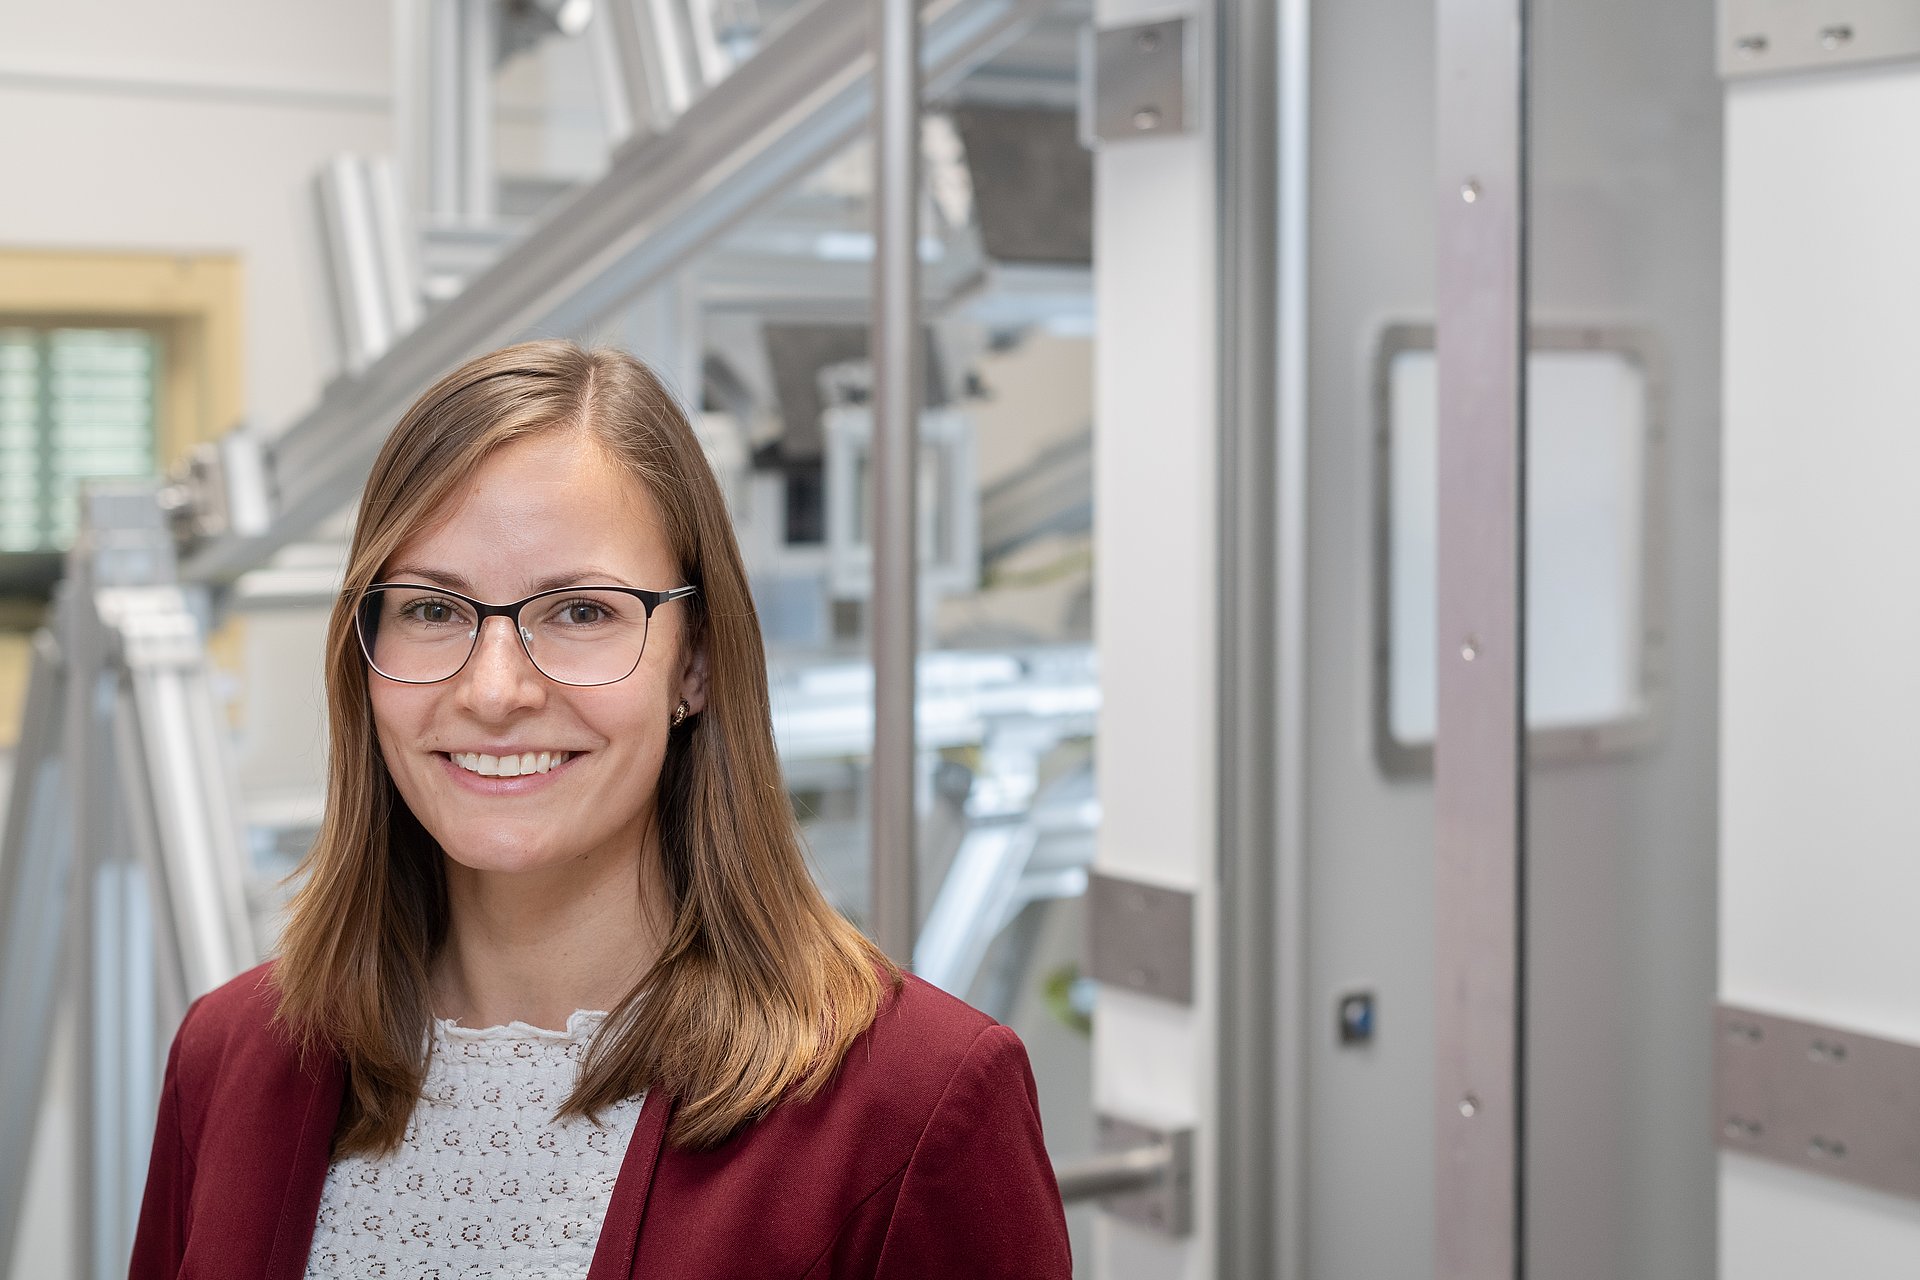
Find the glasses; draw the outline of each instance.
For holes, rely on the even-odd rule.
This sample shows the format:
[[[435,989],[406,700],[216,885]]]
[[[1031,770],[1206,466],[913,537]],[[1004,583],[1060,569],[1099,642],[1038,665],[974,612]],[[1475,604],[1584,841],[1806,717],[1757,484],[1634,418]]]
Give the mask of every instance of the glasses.
[[[378,674],[400,683],[429,684],[450,679],[461,671],[474,653],[485,620],[498,615],[510,619],[529,659],[548,678],[566,685],[589,686],[616,683],[631,674],[641,661],[652,612],[662,604],[694,595],[698,587],[687,586],[661,591],[612,586],[578,586],[547,590],[508,605],[489,604],[443,588],[419,584],[379,583],[365,589],[356,612],[356,631],[367,661]]]

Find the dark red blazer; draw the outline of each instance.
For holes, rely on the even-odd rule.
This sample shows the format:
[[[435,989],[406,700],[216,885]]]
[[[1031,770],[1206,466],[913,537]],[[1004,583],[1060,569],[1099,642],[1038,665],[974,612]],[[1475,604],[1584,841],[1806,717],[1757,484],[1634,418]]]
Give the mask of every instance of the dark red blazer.
[[[1032,1073],[1015,1033],[912,976],[852,1048],[831,1082],[810,1102],[784,1104],[716,1150],[692,1154],[664,1143],[672,1099],[649,1094],[626,1152],[589,1271],[589,1280],[825,1280],[850,1276],[883,1280],[1069,1280],[1071,1269],[1062,1204],[1043,1142]],[[335,1058],[303,1065],[269,1019],[276,1002],[268,963],[196,1001],[176,1036],[169,1057],[130,1273],[136,1279],[300,1280],[306,1265],[343,1090],[343,1068]]]

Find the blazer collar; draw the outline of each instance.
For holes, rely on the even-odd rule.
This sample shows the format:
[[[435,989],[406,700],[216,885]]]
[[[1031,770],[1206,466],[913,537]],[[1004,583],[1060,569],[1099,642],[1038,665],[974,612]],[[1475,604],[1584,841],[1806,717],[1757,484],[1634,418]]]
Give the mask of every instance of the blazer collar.
[[[274,1162],[284,1180],[265,1280],[304,1280],[344,1091],[344,1068],[341,1059],[330,1055],[300,1073],[301,1085],[287,1110],[300,1115],[290,1159]],[[649,1091],[627,1147],[595,1249],[587,1280],[626,1280],[630,1276],[646,1207],[673,1109],[673,1098],[663,1091]]]
[[[652,1185],[675,1101],[663,1090],[649,1091],[625,1153],[600,1232],[587,1280],[629,1280]]]

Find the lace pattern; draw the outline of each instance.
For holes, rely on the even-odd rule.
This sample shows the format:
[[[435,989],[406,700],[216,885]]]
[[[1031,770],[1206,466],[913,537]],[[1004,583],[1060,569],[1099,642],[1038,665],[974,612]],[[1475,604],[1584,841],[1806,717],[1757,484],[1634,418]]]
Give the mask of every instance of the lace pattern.
[[[563,1032],[517,1023],[475,1030],[436,1018],[424,1085],[399,1150],[383,1158],[349,1157],[334,1161],[327,1174],[306,1273],[309,1280],[500,1280],[531,1276],[573,1278],[586,1276],[618,1171],[644,1098],[626,1099],[600,1112],[599,1124],[575,1116],[556,1124],[553,1114],[571,1090],[590,1039],[605,1013],[575,1011]]]

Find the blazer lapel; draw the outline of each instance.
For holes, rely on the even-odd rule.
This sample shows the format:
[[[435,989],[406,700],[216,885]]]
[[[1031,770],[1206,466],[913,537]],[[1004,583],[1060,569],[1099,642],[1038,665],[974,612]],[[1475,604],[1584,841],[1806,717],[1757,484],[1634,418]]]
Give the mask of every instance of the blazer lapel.
[[[339,1059],[329,1056],[315,1069],[299,1073],[304,1085],[304,1097],[294,1098],[288,1112],[301,1115],[291,1157],[282,1164],[284,1183],[265,1280],[303,1280],[331,1155],[332,1136],[338,1120],[344,1086],[344,1072]],[[260,1169],[262,1175],[271,1176],[271,1169]]]
[[[629,1280],[647,1204],[674,1105],[671,1095],[648,1093],[619,1171],[586,1280]]]

